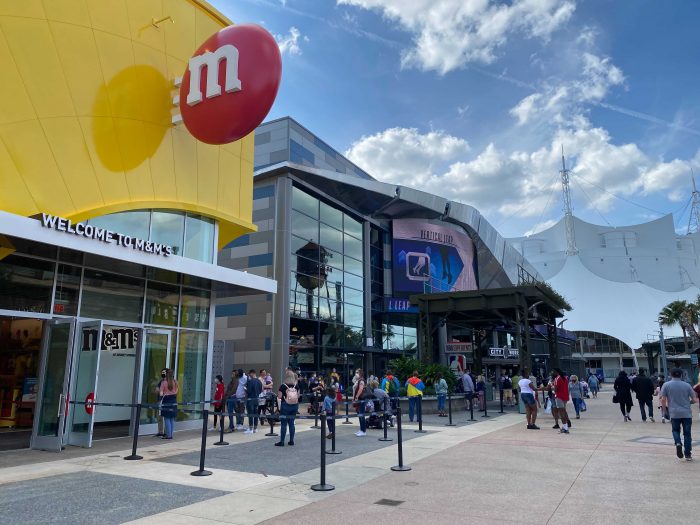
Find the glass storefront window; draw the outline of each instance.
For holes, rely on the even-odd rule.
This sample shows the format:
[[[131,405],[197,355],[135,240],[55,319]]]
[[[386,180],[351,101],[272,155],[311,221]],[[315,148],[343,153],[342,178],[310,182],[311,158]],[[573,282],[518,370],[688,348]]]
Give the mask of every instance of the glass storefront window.
[[[182,247],[183,241],[185,216],[180,212],[152,211],[150,241],[172,246],[175,255],[182,255]]]
[[[81,268],[62,264],[59,264],[57,274],[53,311],[53,314],[73,316],[77,315],[80,290]]]
[[[343,253],[343,235],[341,231],[322,224],[320,226],[320,243],[325,249],[329,249],[339,253]]]
[[[356,220],[345,213],[344,218],[344,231],[358,238],[362,238],[362,223]]]
[[[345,324],[356,326],[362,326],[364,319],[363,307],[346,303],[344,305],[344,320]]]
[[[325,223],[339,230],[343,230],[343,213],[339,210],[328,205],[324,203],[320,203],[320,220]]]
[[[315,219],[319,219],[319,200],[296,187],[293,188],[292,203],[292,207],[294,210],[298,210]]]
[[[179,287],[153,282],[149,282],[147,288],[145,318],[144,322],[148,324],[172,326],[176,325],[178,320],[179,302],[180,295],[179,291]]]
[[[185,243],[184,256],[189,258],[206,262],[213,262],[214,247],[215,225],[213,220],[202,216],[191,215],[187,215],[185,227]]]
[[[200,401],[206,399],[207,392],[206,377],[206,371],[208,336],[207,332],[183,331],[179,335],[176,378],[179,387],[177,398],[178,402]],[[181,421],[201,418],[201,412],[187,413],[179,410],[177,419]]]
[[[0,309],[4,309],[38,313],[50,313],[50,308],[55,266],[55,262],[32,259],[11,254],[0,261]]]
[[[116,213],[90,219],[88,223],[97,227],[107,229],[119,233],[146,240],[149,238],[150,220],[150,211],[146,210],[139,210],[137,211],[132,211]]]
[[[139,323],[142,319],[144,295],[144,281],[134,278],[109,273],[97,270],[85,269],[83,287],[83,294],[81,308],[81,316],[90,318],[115,320]]]
[[[182,305],[180,326],[188,328],[205,329],[209,329],[210,291],[183,288],[182,297]]]
[[[346,272],[350,272],[357,275],[363,275],[363,265],[362,261],[346,255],[344,258],[344,269]],[[356,255],[361,255],[360,253]]]
[[[363,246],[361,240],[352,236],[345,234],[344,239],[344,249],[346,254],[351,254],[357,257],[363,257]]]
[[[306,240],[307,241],[318,242],[318,222],[297,211],[292,211],[292,232],[296,235]]]
[[[363,289],[363,278],[349,273],[344,273],[344,279],[345,285],[352,287],[356,289]]]

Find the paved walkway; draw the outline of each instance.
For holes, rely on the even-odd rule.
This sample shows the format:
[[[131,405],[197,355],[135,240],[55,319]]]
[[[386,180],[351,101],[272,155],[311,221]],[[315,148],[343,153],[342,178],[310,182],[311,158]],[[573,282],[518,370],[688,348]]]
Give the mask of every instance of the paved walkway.
[[[319,434],[308,421],[301,424],[296,447],[272,447],[272,439],[259,435],[226,434],[233,447],[208,447],[207,464],[213,476],[192,477],[200,439],[192,434],[178,436],[173,442],[143,447],[144,461],[123,461],[126,450],[71,456],[49,455],[40,463],[32,453],[25,464],[0,468],[0,505],[4,523],[21,523],[30,515],[34,523],[114,523],[193,524],[217,522],[239,524],[269,523],[350,524],[374,521],[444,523],[592,523],[699,523],[694,494],[700,475],[700,462],[677,461],[670,437],[670,425],[642,423],[635,411],[633,423],[625,423],[605,392],[599,399],[589,401],[589,409],[567,437],[551,429],[551,415],[540,418],[541,431],[525,430],[524,417],[512,412],[466,424],[464,413],[456,417],[459,427],[444,427],[444,418],[426,417],[426,434],[414,434],[415,425],[405,425],[404,461],[414,469],[409,472],[390,472],[389,467],[397,463],[397,445],[377,442],[378,430],[363,438],[354,437],[357,425],[338,425],[337,447],[344,454],[329,457],[327,480],[337,487],[333,492],[312,492],[308,485],[318,482]]]

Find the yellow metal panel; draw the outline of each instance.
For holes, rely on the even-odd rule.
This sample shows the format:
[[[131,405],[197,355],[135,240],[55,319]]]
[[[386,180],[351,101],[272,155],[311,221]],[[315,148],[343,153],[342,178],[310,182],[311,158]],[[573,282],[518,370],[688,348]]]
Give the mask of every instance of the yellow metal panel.
[[[48,212],[79,220],[114,212],[144,208],[165,208],[199,213],[218,220],[221,246],[240,234],[256,230],[251,221],[253,136],[219,147],[199,144],[182,125],[171,125],[171,115],[177,113],[171,99],[178,93],[171,80],[184,74],[187,61],[201,42],[230,21],[202,0],[44,0],[46,16],[41,1],[0,0],[0,67],[4,73],[0,83],[0,209],[24,215]],[[153,19],[169,16],[175,20],[161,22],[158,29],[149,24]]]
[[[74,210],[73,204],[47,143],[42,129],[39,122],[35,120],[3,126],[0,130],[0,137],[4,143],[15,165],[22,175],[25,182],[33,196],[38,209],[33,212],[42,211],[58,214],[58,211],[69,212]]]
[[[82,130],[77,119],[70,117],[62,117],[42,120],[42,126],[55,160],[65,182],[76,210],[81,210],[97,205],[104,205],[104,200],[96,179],[89,152],[85,145]]]
[[[48,19],[87,27],[91,27],[89,12],[85,0],[43,0],[43,6]]]
[[[25,85],[20,75],[14,59],[0,28],[0,63],[3,67],[3,71],[2,78],[0,82],[0,126],[4,123],[13,122],[35,118],[36,114],[30,100],[26,90]]]
[[[64,23],[50,22],[50,27],[63,69],[77,115],[111,116],[111,110],[102,72],[101,65],[92,29]]]
[[[163,4],[161,0],[127,0],[127,5],[131,35],[133,41],[155,48],[162,53],[165,49],[164,31],[159,27],[166,24],[173,24],[171,20],[162,21],[156,28],[152,23],[153,20],[159,20],[167,16],[163,14]]]
[[[1,17],[0,23],[32,104],[40,118],[45,117],[74,115],[74,111],[72,102],[61,66],[53,42],[47,21],[24,18]]]
[[[240,140],[241,144],[241,153],[242,159],[250,163],[254,163],[254,132],[252,132]]]
[[[161,27],[165,35],[166,53],[181,60],[187,61],[201,43],[196,41],[195,24],[195,6],[188,2],[176,1],[166,1],[164,12],[167,16],[173,16],[174,24],[163,24]]]
[[[220,147],[209,145],[201,142],[197,142],[197,153],[198,171],[202,176],[198,177],[198,201],[202,204],[211,208],[215,208],[217,204],[218,182],[218,176],[212,178],[212,174],[218,174]]]
[[[3,204],[2,208],[6,211],[22,215],[28,212],[27,210],[38,210],[31,193],[27,187],[22,174],[15,165],[3,142],[0,139],[0,188],[12,188],[12,198],[5,201],[1,199]]]
[[[125,0],[87,0],[92,26],[97,30],[111,33],[129,39],[131,36]]]
[[[0,0],[0,16],[11,16],[35,18],[46,18],[43,6],[41,0]]]
[[[91,158],[97,181],[106,202],[128,202],[129,196],[123,165],[112,117],[98,117],[92,118],[84,117],[79,119],[85,143]]]

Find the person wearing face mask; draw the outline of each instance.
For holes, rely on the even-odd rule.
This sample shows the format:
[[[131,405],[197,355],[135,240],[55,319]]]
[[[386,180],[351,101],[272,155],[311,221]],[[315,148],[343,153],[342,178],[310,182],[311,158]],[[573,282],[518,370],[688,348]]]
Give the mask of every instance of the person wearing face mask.
[[[158,404],[160,405],[162,400],[162,396],[160,395],[160,391],[162,382],[166,380],[166,369],[162,369],[160,374],[160,378],[157,382],[155,389],[155,393],[157,396]],[[165,437],[164,428],[164,420],[162,414],[160,410],[158,410],[157,414],[157,421],[158,431],[155,437]]]

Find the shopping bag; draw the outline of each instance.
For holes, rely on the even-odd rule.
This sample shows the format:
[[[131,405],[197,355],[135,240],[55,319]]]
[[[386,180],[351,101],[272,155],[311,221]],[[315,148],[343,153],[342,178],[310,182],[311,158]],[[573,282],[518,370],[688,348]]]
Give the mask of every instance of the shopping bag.
[[[547,414],[551,414],[552,410],[552,404],[550,399],[548,397],[545,402],[544,412]]]

